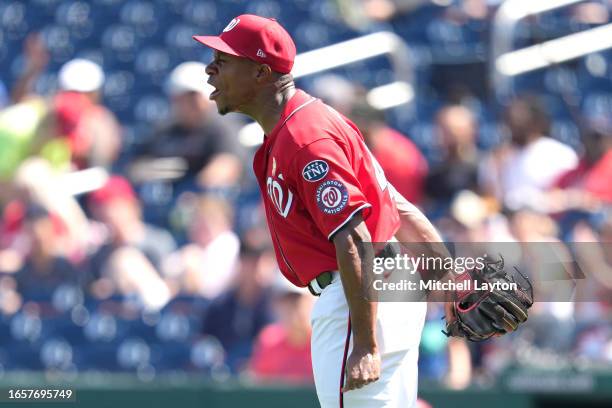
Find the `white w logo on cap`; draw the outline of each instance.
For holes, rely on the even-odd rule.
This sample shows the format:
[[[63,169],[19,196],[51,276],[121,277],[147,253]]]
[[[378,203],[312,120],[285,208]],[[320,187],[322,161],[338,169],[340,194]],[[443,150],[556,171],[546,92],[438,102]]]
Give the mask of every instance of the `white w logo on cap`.
[[[240,19],[236,18],[235,18],[230,21],[230,22],[223,30],[223,32],[227,32],[233,29],[240,21]]]

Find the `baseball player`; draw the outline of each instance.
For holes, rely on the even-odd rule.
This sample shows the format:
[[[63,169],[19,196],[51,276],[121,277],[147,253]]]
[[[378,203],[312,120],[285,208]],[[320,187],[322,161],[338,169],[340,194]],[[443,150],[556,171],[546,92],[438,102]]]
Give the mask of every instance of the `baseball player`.
[[[296,49],[290,35],[274,20],[252,15],[240,15],[232,20],[219,36],[193,36],[196,40],[214,50],[214,59],[207,67],[208,83],[215,88],[209,98],[216,102],[219,113],[239,112],[249,116],[260,124],[265,133],[263,143],[255,154],[253,166],[261,191],[278,264],[284,276],[295,285],[308,288],[318,298],[311,315],[312,333],[311,354],[317,394],[322,408],[412,407],[416,404],[418,348],[426,310],[426,302],[370,302],[363,296],[362,281],[371,270],[374,256],[379,254],[372,243],[385,243],[389,241],[441,242],[432,224],[388,183],[380,166],[367,148],[357,127],[349,120],[319,100],[296,88],[291,75]],[[453,318],[453,311],[447,306],[447,322]],[[460,333],[461,326],[455,325],[452,334]]]
[[[297,286],[307,286],[313,294],[320,296],[312,312],[312,358],[316,389],[321,407],[413,407],[416,400],[418,347],[426,309],[425,303],[378,303],[365,300],[361,290],[362,269],[371,267],[374,254],[370,243],[392,240],[401,223],[390,186],[355,125],[319,100],[296,88],[290,73],[297,50],[289,34],[274,20],[252,15],[242,15],[233,19],[219,36],[193,36],[196,40],[214,49],[214,59],[206,68],[210,83],[215,89],[209,97],[216,102],[219,113],[240,112],[256,120],[265,132],[264,142],[256,153],[253,166],[264,200],[266,214],[279,266],[285,277]]]

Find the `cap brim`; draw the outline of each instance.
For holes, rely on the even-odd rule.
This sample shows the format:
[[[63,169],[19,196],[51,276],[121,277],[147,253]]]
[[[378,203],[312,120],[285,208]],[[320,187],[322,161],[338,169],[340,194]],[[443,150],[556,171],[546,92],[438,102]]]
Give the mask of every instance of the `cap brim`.
[[[209,47],[218,51],[233,55],[241,57],[242,55],[236,51],[231,47],[222,39],[218,36],[195,36],[195,34],[192,38],[197,41]]]

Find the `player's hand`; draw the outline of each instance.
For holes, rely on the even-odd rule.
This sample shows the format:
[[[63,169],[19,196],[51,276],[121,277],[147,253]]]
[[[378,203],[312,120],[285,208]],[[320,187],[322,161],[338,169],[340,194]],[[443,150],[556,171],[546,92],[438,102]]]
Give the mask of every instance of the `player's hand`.
[[[453,300],[449,290],[445,295],[446,299],[446,302],[444,303],[445,321],[450,323],[454,322],[457,318],[454,311],[453,304]]]
[[[381,359],[378,350],[369,348],[354,348],[347,361],[345,379],[345,385],[341,391],[344,392],[361,388],[368,384],[376,381],[380,378],[381,366]]]

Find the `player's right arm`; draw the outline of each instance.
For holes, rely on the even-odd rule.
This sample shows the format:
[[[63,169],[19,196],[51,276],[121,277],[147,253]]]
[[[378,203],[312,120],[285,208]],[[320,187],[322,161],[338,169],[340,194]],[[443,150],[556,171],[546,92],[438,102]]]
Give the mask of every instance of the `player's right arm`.
[[[374,252],[369,231],[364,221],[371,209],[365,195],[348,159],[350,153],[346,147],[329,138],[322,138],[303,147],[293,158],[291,162],[294,166],[290,174],[295,182],[296,193],[300,198],[321,233],[334,244],[338,267],[350,314],[351,326],[353,338],[353,350],[346,363],[346,374],[345,391],[359,388],[378,379],[380,375],[380,357],[375,335],[377,304],[366,299],[361,280],[370,276],[373,265]],[[320,173],[308,172],[314,164],[318,167]]]
[[[363,293],[362,286],[363,272],[372,269],[374,253],[369,232],[360,214],[356,214],[334,235],[332,240],[335,246],[338,266],[350,314],[351,327],[353,338],[353,350],[346,363],[346,380],[343,391],[360,388],[379,379],[381,367],[381,361],[376,338],[376,321],[377,303],[367,300]]]

